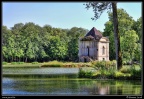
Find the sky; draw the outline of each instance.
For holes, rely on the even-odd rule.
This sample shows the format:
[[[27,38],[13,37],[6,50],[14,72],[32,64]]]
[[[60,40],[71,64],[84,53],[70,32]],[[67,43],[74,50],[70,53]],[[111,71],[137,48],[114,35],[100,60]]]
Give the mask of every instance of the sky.
[[[21,23],[26,24],[24,23],[31,22],[37,24],[42,27],[42,26],[47,25],[51,25],[52,27],[66,29],[70,29],[73,27],[79,27],[84,28],[89,30],[94,27],[99,30],[103,32],[105,27],[104,24],[109,20],[108,17],[107,11],[104,12],[100,17],[100,18],[95,21],[91,20],[91,19],[94,15],[92,9],[87,10],[83,4],[86,2],[2,2],[2,25],[7,26],[9,29],[15,25],[13,24]],[[118,8],[123,8],[135,21],[139,18],[142,17],[142,2],[118,2],[117,7]]]

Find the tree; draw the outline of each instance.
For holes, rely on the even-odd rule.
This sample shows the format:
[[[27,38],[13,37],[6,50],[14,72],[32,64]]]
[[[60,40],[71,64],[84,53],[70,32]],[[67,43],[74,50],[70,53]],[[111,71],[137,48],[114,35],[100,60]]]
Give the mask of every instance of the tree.
[[[138,20],[134,22],[133,27],[133,28],[137,33],[139,37],[139,41],[142,45],[142,17],[141,17],[137,19]]]
[[[127,53],[129,53],[126,49],[125,51],[125,46],[123,46],[123,43],[125,43],[123,39],[124,37],[125,39],[126,32],[130,30],[133,30],[133,25],[134,21],[130,15],[123,9],[121,8],[122,9],[117,9],[117,14],[119,26],[118,25],[120,36],[120,44],[123,62],[129,59],[129,57]],[[105,24],[105,28],[103,34],[103,36],[109,36],[110,44],[110,53],[109,51],[110,55],[110,60],[113,60],[115,58],[115,54],[113,53],[115,53],[114,49],[115,51],[115,46],[113,46],[114,42],[113,44],[114,41],[113,30],[113,13],[111,12],[108,13],[109,21],[108,20]],[[111,37],[112,35],[113,37]]]
[[[68,52],[67,56],[70,61],[77,61],[78,57],[77,54],[78,56],[78,41],[79,37],[84,36],[86,32],[86,30],[82,28],[73,27],[67,32],[68,40]]]
[[[93,9],[94,14],[94,18],[92,18],[92,20],[96,20],[100,17],[103,12],[103,11],[107,10],[112,9],[113,13],[113,21],[114,31],[115,43],[116,53],[117,67],[118,71],[122,66],[122,58],[120,46],[120,36],[118,28],[118,24],[117,9],[117,3],[115,2],[90,2],[86,3],[86,8],[88,9],[92,7]]]
[[[130,30],[126,32],[125,31],[125,35],[122,39],[123,43],[121,45],[125,46],[124,47],[123,46],[124,50],[128,50],[123,52],[128,52],[129,55],[127,56],[130,56],[129,59],[130,62],[132,62],[134,58],[135,51],[137,51],[138,46],[137,41],[138,43],[139,38],[135,31],[134,30]],[[137,52],[137,54],[138,54],[138,53]]]
[[[9,30],[8,29],[6,26],[2,26],[2,53],[3,61],[9,60],[8,59],[9,54],[8,56],[9,53],[8,48],[9,47],[8,42],[8,40],[11,36],[11,31]]]

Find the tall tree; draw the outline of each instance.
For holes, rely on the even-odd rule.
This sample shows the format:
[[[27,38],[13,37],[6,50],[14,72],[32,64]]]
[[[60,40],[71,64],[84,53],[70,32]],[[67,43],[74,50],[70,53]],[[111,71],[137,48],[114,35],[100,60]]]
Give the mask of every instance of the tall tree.
[[[134,22],[133,27],[133,28],[137,33],[139,37],[139,41],[142,45],[142,17],[141,17],[137,19],[138,20]]]
[[[118,25],[120,36],[120,43],[121,47],[122,59],[123,61],[129,56],[125,53],[128,53],[127,50],[123,50],[125,49],[122,43],[123,43],[122,37],[124,37],[126,32],[130,30],[133,30],[132,26],[133,26],[134,21],[130,15],[129,17],[129,15],[125,10],[121,8],[122,9],[117,9],[117,13],[118,21],[119,24]],[[113,46],[114,42],[114,37],[113,32],[114,28],[113,30],[113,13],[111,12],[108,13],[109,21],[108,20],[105,24],[105,28],[103,34],[105,36],[109,36],[110,44],[110,49],[111,47],[110,54],[110,60],[113,60],[115,57],[115,53],[114,55],[115,51],[113,50],[115,50],[115,46]],[[113,37],[111,37],[112,35]]]
[[[120,41],[122,41],[121,45],[124,46],[123,49],[124,50],[126,51],[123,51],[128,53],[127,57],[128,56],[130,56],[129,59],[129,61],[133,63],[134,55],[135,55],[135,51],[137,51],[137,54],[141,54],[136,50],[140,47],[138,47],[139,45],[137,43],[139,39],[139,38],[135,31],[133,30],[127,30],[129,31],[125,32],[125,36],[120,38],[123,39]]]
[[[108,12],[111,8],[113,12],[113,20],[114,32],[115,42],[116,54],[117,66],[116,66],[118,70],[122,67],[122,58],[120,46],[120,36],[118,26],[117,10],[117,3],[115,2],[89,2],[85,4],[87,9],[91,8],[92,6],[94,14],[94,18],[92,18],[92,20],[96,20],[100,17],[103,12],[103,11],[108,10]]]

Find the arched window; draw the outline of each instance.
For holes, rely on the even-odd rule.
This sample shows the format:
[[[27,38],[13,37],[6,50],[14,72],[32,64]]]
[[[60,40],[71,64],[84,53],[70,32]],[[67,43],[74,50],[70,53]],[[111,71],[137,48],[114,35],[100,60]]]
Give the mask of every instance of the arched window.
[[[105,47],[103,45],[102,50],[102,54],[105,54]]]

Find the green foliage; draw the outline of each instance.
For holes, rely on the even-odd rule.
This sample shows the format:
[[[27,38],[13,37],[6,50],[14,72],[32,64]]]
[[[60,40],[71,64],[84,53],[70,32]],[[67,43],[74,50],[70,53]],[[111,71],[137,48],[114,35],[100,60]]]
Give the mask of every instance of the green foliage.
[[[116,60],[112,60],[114,61],[93,61],[91,62],[93,67],[97,69],[98,70],[103,70],[107,69],[107,70],[111,69],[115,69],[116,65]]]
[[[104,11],[105,10],[111,11],[110,10],[112,7],[112,3],[110,2],[88,2],[85,4],[83,5],[86,5],[86,9],[93,8],[94,16],[94,17],[90,19],[94,20],[97,20],[101,15]]]
[[[87,30],[83,28],[80,28],[74,27],[70,29],[66,29],[54,28],[52,26],[48,25],[41,27],[32,22],[29,22],[24,24],[22,23],[18,23],[14,25],[11,29],[9,29],[5,26],[2,26],[2,51],[3,61],[10,62],[17,62],[21,61],[26,62],[32,62],[36,61],[40,62],[56,60],[63,61],[63,60],[68,61],[74,61],[78,59],[78,41],[79,37],[84,35],[85,34]]]
[[[80,68],[79,73],[79,77],[82,78],[86,78],[101,79],[123,79],[121,80],[126,79],[132,79],[134,80],[141,79],[141,66],[139,65],[132,65],[134,66],[128,65],[124,65],[121,69],[117,71],[116,68],[116,60],[112,60],[114,61],[106,61],[108,62],[102,61],[92,61],[91,64],[92,65],[94,69],[88,70],[84,68]]]
[[[123,63],[124,64],[125,64],[132,61],[132,60],[136,60],[140,62],[140,58],[142,57],[141,50],[141,46],[142,46],[140,42],[142,37],[141,35],[142,33],[142,24],[141,17],[136,21],[134,21],[132,17],[123,9],[117,9],[118,21],[120,36],[120,45],[122,53]],[[111,12],[108,13],[109,17],[109,22],[108,20],[105,24],[105,28],[103,34],[105,36],[109,36],[110,43],[109,48],[110,46],[110,53],[109,51],[110,59],[111,60],[115,59],[116,55],[115,57],[115,47],[114,42],[113,25],[113,13]]]
[[[38,64],[38,62],[34,61],[36,62],[32,62],[32,64]]]
[[[56,61],[58,60],[53,60],[55,61],[46,62],[41,65],[41,67],[62,67],[63,65],[63,63],[61,62]]]
[[[80,39],[82,41],[87,41],[94,40],[94,37],[90,36],[87,36]]]
[[[17,64],[24,64],[24,62],[17,62]]]
[[[137,41],[139,40],[138,36],[134,30],[128,30],[130,31],[126,31],[124,36],[123,37],[121,45],[123,50],[123,57],[131,61],[134,59],[135,53],[135,52],[138,47]],[[127,57],[128,55],[129,57],[130,58]],[[127,55],[126,53],[127,51]]]
[[[118,79],[141,79],[141,71],[140,66],[136,65],[132,66],[128,65],[130,66],[123,66],[120,70],[115,73],[115,78]]]
[[[19,63],[15,62],[11,62],[11,64],[12,64],[14,65]]]
[[[5,65],[9,62],[2,62],[3,65]]]
[[[140,19],[136,19],[138,20],[134,22],[133,27],[133,28],[136,32],[139,37],[139,43],[143,44],[142,43],[142,17],[138,18]]]
[[[127,73],[123,73],[118,71],[119,72],[116,72],[114,76],[116,77],[114,78],[121,79],[128,79],[126,78],[131,77],[131,74]]]
[[[142,75],[141,72],[142,71],[140,67],[138,69],[138,66],[135,66],[135,65],[131,67],[131,72],[132,78],[136,78],[137,79],[141,78]]]
[[[24,64],[24,62],[11,62],[12,65],[20,64]]]
[[[119,71],[122,73],[131,73],[131,67],[129,66],[123,66]]]
[[[78,73],[78,77],[81,78],[91,78],[93,74],[92,71],[87,70],[87,71],[84,70],[80,68]]]

